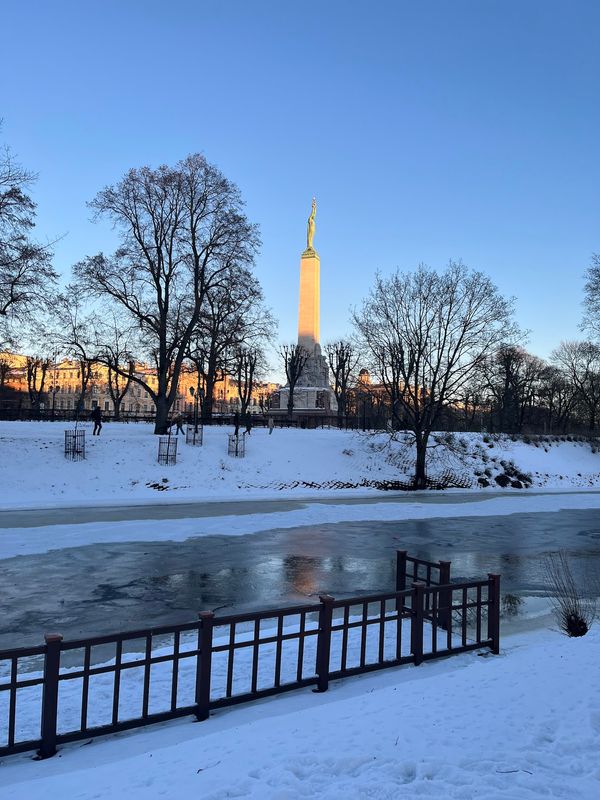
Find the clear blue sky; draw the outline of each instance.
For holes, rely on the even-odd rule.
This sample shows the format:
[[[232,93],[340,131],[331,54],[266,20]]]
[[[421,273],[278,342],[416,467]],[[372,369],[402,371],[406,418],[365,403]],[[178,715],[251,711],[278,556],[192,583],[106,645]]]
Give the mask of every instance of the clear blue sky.
[[[376,270],[412,269],[421,261],[438,268],[452,258],[489,273],[505,294],[517,296],[518,321],[531,331],[529,349],[544,357],[564,338],[578,337],[584,271],[591,253],[600,249],[600,2],[446,0],[371,2],[230,2],[118,0],[31,2],[4,0],[0,6],[0,114],[4,119],[3,140],[12,146],[23,163],[41,174],[33,195],[39,204],[39,233],[50,238],[66,234],[56,247],[56,266],[65,273],[80,257],[113,246],[111,229],[91,223],[86,201],[133,166],[173,163],[190,152],[201,151],[241,188],[250,218],[261,225],[263,248],[256,268],[268,301],[280,320],[281,340],[296,338],[298,271],[312,195],[319,201],[315,245],[322,259],[322,341],[348,333],[348,309],[366,294]]]

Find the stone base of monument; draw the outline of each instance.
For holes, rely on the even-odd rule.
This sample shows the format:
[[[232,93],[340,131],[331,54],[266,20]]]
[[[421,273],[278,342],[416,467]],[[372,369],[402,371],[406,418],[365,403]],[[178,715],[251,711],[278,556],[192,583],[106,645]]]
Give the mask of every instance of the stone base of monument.
[[[299,386],[294,389],[292,420],[307,427],[311,427],[321,418],[334,416],[337,412],[337,404],[334,393],[330,388]],[[269,416],[280,419],[289,417],[288,410],[289,388],[282,388],[271,397],[271,406],[269,410]]]

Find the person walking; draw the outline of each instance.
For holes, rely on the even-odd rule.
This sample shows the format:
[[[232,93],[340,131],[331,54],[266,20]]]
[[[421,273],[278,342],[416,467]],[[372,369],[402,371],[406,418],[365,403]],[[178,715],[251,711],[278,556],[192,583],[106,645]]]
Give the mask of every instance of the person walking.
[[[252,427],[252,416],[251,414],[248,410],[245,415],[246,434],[250,435]]]
[[[99,435],[102,428],[102,412],[99,406],[95,406],[91,413],[91,418],[94,422],[93,435]]]
[[[180,433],[184,434],[183,423],[184,419],[183,414],[180,413],[174,417],[171,427],[176,426],[176,436]]]
[[[268,430],[269,435],[271,435],[273,431],[274,427],[274,419],[273,417],[269,417],[267,422]]]
[[[239,434],[240,419],[240,415],[238,411],[236,411],[233,418],[234,430],[234,434],[237,438]]]

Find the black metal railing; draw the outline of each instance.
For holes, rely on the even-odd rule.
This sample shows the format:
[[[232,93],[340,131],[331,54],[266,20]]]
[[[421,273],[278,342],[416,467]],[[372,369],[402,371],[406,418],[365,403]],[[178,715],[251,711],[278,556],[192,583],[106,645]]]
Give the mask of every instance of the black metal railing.
[[[417,665],[424,661],[484,647],[499,653],[500,578],[490,574],[486,580],[441,584],[436,581],[448,562],[426,562],[400,553],[398,564],[425,571],[429,583],[417,580],[404,590],[340,599],[323,594],[319,603],[217,617],[211,612],[202,612],[197,621],[64,642],[59,634],[48,634],[42,646],[0,652],[0,755],[37,749],[41,757],[52,756],[60,744],[189,715],[204,721],[212,710],[303,687],[326,691],[331,680],[408,663]]]

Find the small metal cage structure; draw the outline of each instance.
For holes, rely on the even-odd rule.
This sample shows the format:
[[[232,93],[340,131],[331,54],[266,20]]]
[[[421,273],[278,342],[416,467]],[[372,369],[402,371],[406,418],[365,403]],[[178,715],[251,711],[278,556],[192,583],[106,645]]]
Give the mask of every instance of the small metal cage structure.
[[[203,443],[203,426],[200,424],[196,425],[192,424],[188,424],[186,427],[186,444],[194,446],[201,446]]]
[[[237,434],[228,434],[228,455],[237,458],[241,458],[245,457],[245,436]]]
[[[177,457],[177,449],[178,441],[177,437],[168,435],[159,437],[158,458],[158,463],[162,465],[175,465]]]
[[[85,460],[86,456],[85,451],[85,429],[75,429],[73,430],[65,430],[64,449],[64,456],[69,460],[76,461]]]

